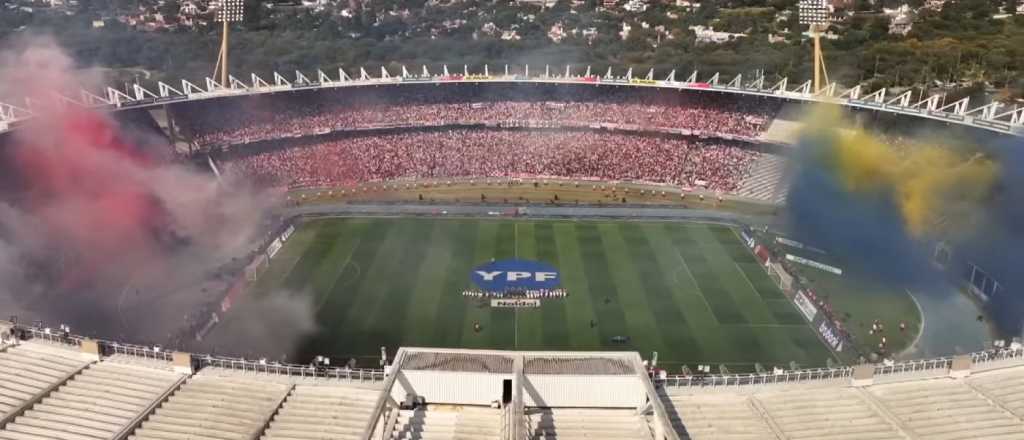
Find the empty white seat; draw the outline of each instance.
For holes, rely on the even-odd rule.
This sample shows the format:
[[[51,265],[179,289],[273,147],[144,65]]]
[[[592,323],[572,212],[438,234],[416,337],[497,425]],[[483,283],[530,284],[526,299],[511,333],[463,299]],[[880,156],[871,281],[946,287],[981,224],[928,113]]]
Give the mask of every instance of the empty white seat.
[[[359,388],[331,385],[296,385],[289,395],[270,424],[262,440],[295,440],[342,439],[359,438],[371,416],[379,392]]]
[[[939,378],[873,386],[868,389],[889,411],[912,431],[922,437],[941,439],[956,439],[979,438],[979,432],[986,430],[985,438],[993,438],[997,436],[1006,436],[1024,439],[1024,426],[1017,417],[994,405],[984,396],[971,388],[961,380],[949,378]]]
[[[280,383],[265,383],[253,380],[224,377],[208,377],[200,375],[192,378],[178,390],[140,426],[135,435],[141,439],[162,439],[166,440],[193,439],[245,440],[253,437],[264,427],[289,389],[287,385]]]
[[[0,433],[12,433],[16,437],[32,436],[65,440],[108,439],[127,427],[132,420],[139,416],[180,379],[183,375],[157,369],[111,367],[101,362],[84,369],[8,425]],[[0,437],[5,440],[31,440],[28,438]]]

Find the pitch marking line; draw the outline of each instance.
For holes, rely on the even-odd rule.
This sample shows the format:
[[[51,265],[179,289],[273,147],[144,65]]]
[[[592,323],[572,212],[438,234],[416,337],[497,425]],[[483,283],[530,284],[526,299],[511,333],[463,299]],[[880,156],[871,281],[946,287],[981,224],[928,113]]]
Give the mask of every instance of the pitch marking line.
[[[754,293],[763,301],[764,303],[765,299],[759,290],[753,284],[747,275],[746,275],[744,270],[739,266],[737,262],[734,261],[735,268],[739,271],[743,278],[751,288]]]
[[[906,293],[910,296],[916,307],[921,318],[918,332],[913,342],[900,351],[896,356],[901,356],[908,353],[912,353],[919,348],[917,346],[924,332],[925,326],[925,315],[917,299],[909,289],[905,289]]]
[[[808,326],[805,324],[752,324],[721,324],[722,326],[731,327],[741,327],[764,328],[805,328]]]
[[[714,313],[714,312],[698,283],[678,249],[675,249],[676,256],[680,261],[683,267],[692,281],[698,295],[708,309],[709,314],[717,325],[721,325]],[[679,281],[677,277],[677,283]],[[676,273],[678,273],[677,269]]]
[[[338,274],[338,278],[337,276],[326,293],[321,299],[317,306],[316,311],[319,312],[333,294],[334,290],[338,285],[339,280],[343,277],[345,271],[348,267],[353,255],[361,243],[361,236],[357,236],[355,241],[343,264],[341,265],[341,269]],[[356,277],[357,279],[361,272],[361,268],[357,263],[353,263],[357,270]],[[345,286],[353,280],[348,280],[340,286]]]

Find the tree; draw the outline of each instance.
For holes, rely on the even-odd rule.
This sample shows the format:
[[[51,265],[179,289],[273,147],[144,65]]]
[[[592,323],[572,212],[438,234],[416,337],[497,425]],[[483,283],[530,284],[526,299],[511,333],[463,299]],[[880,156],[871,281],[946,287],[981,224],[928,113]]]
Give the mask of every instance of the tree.
[[[1016,14],[1018,6],[1018,0],[1005,0],[1004,7],[1004,12],[1011,15]]]
[[[172,23],[176,22],[180,7],[178,0],[166,0],[163,4],[158,7],[158,12],[163,15],[164,19],[166,23]]]

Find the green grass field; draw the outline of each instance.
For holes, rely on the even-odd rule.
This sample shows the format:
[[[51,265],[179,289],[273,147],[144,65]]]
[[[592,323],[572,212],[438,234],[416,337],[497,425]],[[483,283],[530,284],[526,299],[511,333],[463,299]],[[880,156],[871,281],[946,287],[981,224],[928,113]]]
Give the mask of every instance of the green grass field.
[[[653,350],[659,353],[660,363],[675,373],[681,364],[724,364],[734,371],[751,371],[754,361],[769,367],[795,361],[804,367],[823,366],[831,354],[754,259],[731,227],[691,223],[616,221],[558,221],[479,219],[370,218],[313,219],[302,224],[254,286],[249,295],[312,295],[320,330],[305,343],[301,355],[325,354],[342,360],[353,356],[370,365],[382,345],[394,350],[403,345],[538,350],[638,350],[647,358]],[[471,285],[470,273],[473,267],[490,260],[516,257],[547,262],[559,269],[568,298],[545,300],[540,308],[514,310],[491,308],[460,294]],[[620,334],[632,338],[629,344],[615,344],[609,339]],[[484,331],[475,334],[472,323],[481,322]]]

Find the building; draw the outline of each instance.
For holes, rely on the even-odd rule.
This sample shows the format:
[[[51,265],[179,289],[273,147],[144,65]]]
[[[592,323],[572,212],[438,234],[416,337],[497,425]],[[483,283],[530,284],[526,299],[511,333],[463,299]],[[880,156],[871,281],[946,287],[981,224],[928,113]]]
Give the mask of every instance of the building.
[[[737,39],[746,37],[749,35],[742,33],[732,33],[716,31],[712,28],[698,25],[699,26],[690,26],[689,29],[693,31],[696,37],[697,43],[714,44],[718,44],[723,43]]]
[[[516,0],[516,3],[519,4],[538,5],[546,8],[554,6],[557,0]]]
[[[643,0],[630,0],[622,7],[626,10],[630,12],[645,12],[648,8],[648,4]]]
[[[909,14],[901,14],[893,18],[889,26],[889,33],[891,34],[904,36],[911,32],[913,21]]]

